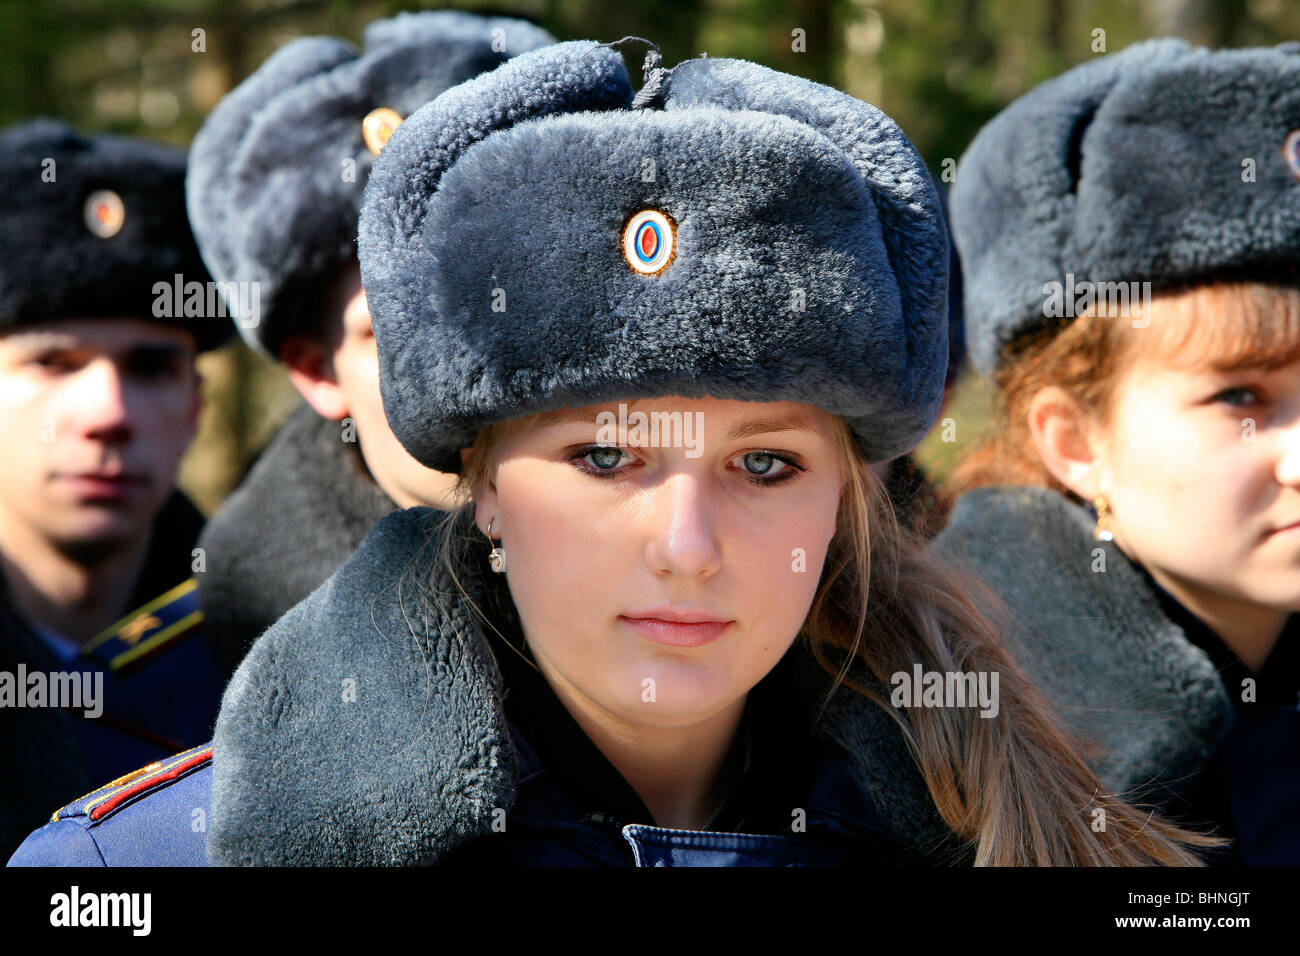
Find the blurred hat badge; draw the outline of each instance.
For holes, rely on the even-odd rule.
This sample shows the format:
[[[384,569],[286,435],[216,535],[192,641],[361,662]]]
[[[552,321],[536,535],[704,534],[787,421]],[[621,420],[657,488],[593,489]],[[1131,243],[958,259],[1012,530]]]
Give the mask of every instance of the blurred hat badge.
[[[369,112],[362,121],[363,138],[366,145],[373,155],[378,155],[403,119],[396,111],[386,107],[379,107]]]
[[[106,239],[115,235],[121,230],[125,216],[125,209],[121,197],[114,191],[105,189],[92,192],[86,199],[83,210],[85,224],[90,232],[100,238]]]

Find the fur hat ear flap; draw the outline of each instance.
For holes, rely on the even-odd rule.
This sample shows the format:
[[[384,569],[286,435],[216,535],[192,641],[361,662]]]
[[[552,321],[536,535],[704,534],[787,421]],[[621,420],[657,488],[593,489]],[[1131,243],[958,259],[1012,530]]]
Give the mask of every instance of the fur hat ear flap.
[[[359,230],[359,247],[370,252],[362,255],[363,283],[374,301],[405,284],[404,269],[413,245],[423,242],[423,222],[443,174],[471,147],[493,133],[530,119],[559,114],[625,108],[631,103],[632,88],[622,57],[617,51],[593,41],[573,41],[523,53],[494,70],[462,84],[425,105],[396,130],[375,163],[367,186]],[[375,203],[370,197],[396,197]]]

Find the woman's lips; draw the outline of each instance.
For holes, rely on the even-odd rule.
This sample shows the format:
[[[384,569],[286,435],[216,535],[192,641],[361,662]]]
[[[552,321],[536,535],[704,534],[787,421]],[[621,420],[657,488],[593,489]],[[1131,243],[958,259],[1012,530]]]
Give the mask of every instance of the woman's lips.
[[[697,647],[710,643],[722,634],[734,622],[728,621],[686,622],[670,621],[654,618],[636,618],[620,615],[620,619],[650,641],[664,645]]]

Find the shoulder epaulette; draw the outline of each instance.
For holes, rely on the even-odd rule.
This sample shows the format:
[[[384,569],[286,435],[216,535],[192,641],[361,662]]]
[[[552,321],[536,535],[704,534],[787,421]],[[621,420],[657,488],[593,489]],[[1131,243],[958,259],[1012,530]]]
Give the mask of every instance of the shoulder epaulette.
[[[122,776],[59,809],[51,817],[52,822],[83,815],[96,823],[139,795],[185,776],[209,762],[212,757],[212,745],[208,744],[178,754],[166,760],[153,763]]]
[[[105,669],[114,673],[125,673],[167,649],[174,647],[196,632],[203,619],[203,613],[199,606],[198,581],[191,578],[127,614],[87,643],[81,655],[92,657]]]

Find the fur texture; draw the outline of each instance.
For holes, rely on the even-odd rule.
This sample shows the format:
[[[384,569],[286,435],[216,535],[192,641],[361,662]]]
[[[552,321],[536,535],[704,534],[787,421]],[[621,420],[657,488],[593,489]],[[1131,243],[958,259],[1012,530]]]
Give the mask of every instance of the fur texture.
[[[155,283],[164,282],[170,291],[177,272],[188,282],[208,280],[186,217],[184,190],[186,156],[183,150],[146,140],[107,136],[85,138],[61,121],[41,120],[10,128],[0,135],[0,189],[8,199],[0,225],[0,328],[68,317],[138,317],[185,328],[195,334],[200,349],[214,348],[230,337],[230,321],[205,317],[159,317],[155,312]],[[125,213],[120,231],[106,239],[93,234],[85,224],[85,202],[92,193],[103,188],[117,192]]]
[[[938,197],[923,163],[896,125],[877,109],[832,89],[740,60],[694,60],[674,68],[661,92],[662,109],[631,109],[631,88],[621,58],[609,49],[585,40],[534,51],[444,94],[403,123],[377,162],[367,188],[359,239],[361,266],[379,345],[383,401],[395,434],[419,461],[441,471],[459,471],[459,452],[485,424],[531,413],[622,398],[678,395],[811,403],[846,418],[871,461],[896,457],[919,443],[938,411],[947,359],[948,238]],[[677,226],[673,260],[658,275],[639,275],[623,260],[622,230],[629,217],[645,207],[662,210]]]
[[[1075,68],[1029,92],[997,116],[975,138],[961,162],[952,192],[952,225],[964,268],[967,332],[973,364],[987,373],[996,369],[1002,347],[1045,324],[1046,283],[1087,282],[1151,281],[1152,290],[1220,277],[1293,277],[1300,252],[1300,183],[1283,156],[1283,141],[1300,126],[1300,43],[1254,49],[1212,51],[1170,38],[1143,42]],[[1253,162],[1255,181],[1244,179],[1247,159]]]
[[[280,617],[324,582],[356,549],[377,520],[397,507],[370,475],[356,445],[343,442],[340,422],[323,419],[305,402],[283,424],[242,483],[207,524],[199,543],[206,553],[206,572],[201,575],[200,599],[205,613],[205,629],[214,657],[227,676],[232,674],[256,638]]]
[[[959,499],[948,526],[933,544],[941,553],[966,561],[1005,603],[1017,624],[1007,634],[1015,657],[1073,730],[1100,747],[1099,777],[1113,791],[1161,798],[1160,787],[1176,787],[1200,769],[1232,727],[1232,706],[1214,664],[1166,614],[1129,559],[1116,545],[1093,540],[1094,522],[1085,510],[1052,490],[1032,487],[978,488]],[[1104,554],[1104,572],[1099,570],[1099,553]]]
[[[237,323],[248,344],[274,359],[284,338],[320,321],[315,304],[320,285],[356,256],[356,227],[362,192],[373,158],[362,137],[362,119],[373,109],[386,106],[405,117],[439,93],[528,49],[554,42],[548,33],[522,20],[482,17],[456,10],[404,14],[369,25],[361,49],[332,37],[301,38],[286,44],[217,105],[193,141],[187,191],[190,215],[206,263],[221,281],[260,281],[260,316]]]
[[[516,758],[501,698],[501,677],[478,616],[433,556],[437,551],[436,525],[445,515],[424,507],[391,513],[378,523],[357,552],[328,581],[260,638],[228,686],[216,728],[208,859],[217,864],[341,865],[406,865],[435,863],[455,848],[491,830],[495,809],[511,809],[515,798]],[[891,716],[850,690],[840,688],[816,729],[850,751],[861,783],[891,834],[936,855],[954,838],[938,817]],[[829,679],[798,644],[779,666],[793,667],[811,722]],[[483,559],[456,571],[477,606],[486,607],[488,589],[505,589],[504,579],[489,572]],[[453,534],[476,535],[471,520],[461,520]]]

